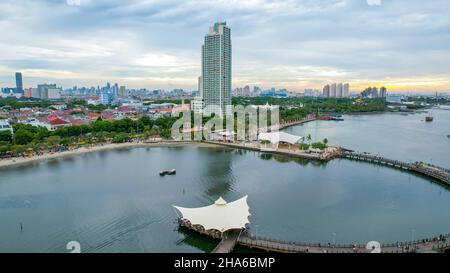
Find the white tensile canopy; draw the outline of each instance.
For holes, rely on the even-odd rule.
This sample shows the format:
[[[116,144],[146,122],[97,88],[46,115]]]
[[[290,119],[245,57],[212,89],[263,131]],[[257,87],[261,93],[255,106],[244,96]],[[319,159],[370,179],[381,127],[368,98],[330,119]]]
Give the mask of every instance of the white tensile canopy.
[[[250,216],[249,209],[247,202],[247,196],[245,196],[238,200],[228,203],[221,197],[212,205],[198,208],[186,208],[174,206],[182,215],[183,219],[189,220],[192,225],[199,225],[203,226],[205,230],[215,229],[224,232],[231,229],[244,229],[249,222],[248,217]]]
[[[292,144],[296,144],[300,142],[305,138],[303,137],[290,134],[283,132],[270,132],[268,133],[260,133],[258,137],[259,142],[260,141],[265,141],[263,140],[269,141],[274,144],[281,142]]]

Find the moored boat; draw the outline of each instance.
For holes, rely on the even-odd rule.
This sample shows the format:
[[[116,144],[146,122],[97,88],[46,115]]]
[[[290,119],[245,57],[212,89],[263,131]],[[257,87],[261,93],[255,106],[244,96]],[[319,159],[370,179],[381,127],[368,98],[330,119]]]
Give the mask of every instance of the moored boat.
[[[170,169],[172,170],[166,170],[162,171],[158,174],[160,174],[160,176],[170,175],[174,175],[176,174],[176,170],[174,169]]]

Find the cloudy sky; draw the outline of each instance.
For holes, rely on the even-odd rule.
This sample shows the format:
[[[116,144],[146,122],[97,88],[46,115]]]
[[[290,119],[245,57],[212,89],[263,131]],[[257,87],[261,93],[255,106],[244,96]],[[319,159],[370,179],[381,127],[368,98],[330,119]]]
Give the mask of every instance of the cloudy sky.
[[[184,1],[162,0],[0,0],[0,87],[14,86],[14,71],[23,71],[25,88],[44,82],[53,82],[65,87],[101,85],[108,81],[131,87],[196,89],[197,78],[200,74],[200,48],[208,27],[216,21],[226,21],[232,31],[233,53],[233,86],[237,87],[247,84],[268,87],[285,87],[290,89],[319,88],[329,82],[341,81],[350,82],[353,90],[358,90],[370,85],[385,85],[395,91],[450,91],[450,0],[293,0],[281,1],[259,0],[192,0]]]

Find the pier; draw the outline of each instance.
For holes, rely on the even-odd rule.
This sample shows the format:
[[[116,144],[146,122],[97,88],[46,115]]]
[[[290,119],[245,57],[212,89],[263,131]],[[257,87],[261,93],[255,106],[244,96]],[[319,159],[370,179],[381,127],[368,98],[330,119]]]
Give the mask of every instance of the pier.
[[[243,230],[242,229],[240,230],[230,230],[224,233],[223,234],[223,238],[220,242],[212,252],[213,253],[231,253],[238,242],[240,238],[240,236]]]
[[[342,157],[354,160],[364,161],[367,162],[384,165],[405,170],[410,171],[433,178],[450,187],[450,170],[422,162],[408,163],[397,160],[394,160],[379,156],[372,155],[365,153],[359,153],[351,152],[345,151],[347,152],[343,152]]]
[[[441,235],[431,238],[407,242],[400,242],[381,244],[379,249],[368,249],[366,244],[347,244],[315,243],[288,241],[254,236],[244,229],[240,230],[236,229],[227,231],[222,234],[223,237],[211,253],[231,253],[236,245],[257,249],[269,252],[286,253],[369,253],[377,251],[383,253],[440,253],[450,249],[450,234]],[[220,238],[220,234],[216,231],[212,232],[208,232],[201,228],[192,225],[187,221],[179,220],[179,226],[195,232],[203,236],[209,237],[216,240]]]

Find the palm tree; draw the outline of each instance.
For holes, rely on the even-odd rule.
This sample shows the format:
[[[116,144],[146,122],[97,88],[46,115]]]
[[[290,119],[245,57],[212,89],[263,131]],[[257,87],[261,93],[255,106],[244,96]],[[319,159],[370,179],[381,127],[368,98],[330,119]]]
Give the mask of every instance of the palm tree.
[[[309,145],[311,145],[311,141],[312,139],[311,134],[308,134],[306,138],[306,140],[307,140]]]

